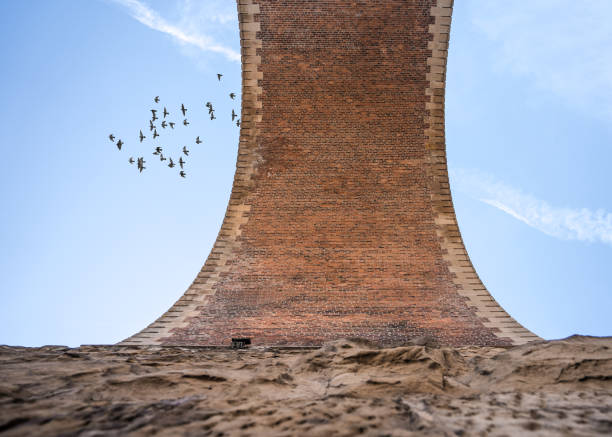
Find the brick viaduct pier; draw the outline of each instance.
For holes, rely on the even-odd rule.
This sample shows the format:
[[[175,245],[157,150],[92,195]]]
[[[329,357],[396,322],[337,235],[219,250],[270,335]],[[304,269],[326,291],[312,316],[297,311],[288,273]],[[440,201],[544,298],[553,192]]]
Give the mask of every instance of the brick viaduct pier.
[[[363,337],[385,345],[399,344],[417,336],[429,335],[448,345],[513,345],[539,339],[508,315],[490,295],[473,268],[461,238],[452,203],[445,152],[444,108],[446,65],[453,0],[238,0],[242,58],[242,126],[232,193],[221,230],[208,259],[188,290],[164,315],[121,344],[201,345],[229,345],[231,337],[250,337],[254,345],[313,345],[343,337]]]

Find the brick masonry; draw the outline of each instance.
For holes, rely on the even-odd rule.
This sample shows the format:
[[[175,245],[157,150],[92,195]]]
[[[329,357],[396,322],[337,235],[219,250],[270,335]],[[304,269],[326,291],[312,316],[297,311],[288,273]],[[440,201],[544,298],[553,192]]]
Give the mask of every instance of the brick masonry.
[[[243,76],[242,126],[234,185],[222,228],[205,265],[180,300],[154,323],[121,344],[227,345],[232,337],[251,337],[254,345],[318,345],[328,340],[344,337],[363,337],[385,345],[400,344],[418,336],[431,336],[448,345],[513,345],[539,339],[509,316],[492,298],[475,272],[463,244],[453,208],[446,164],[444,128],[444,95],[452,0],[238,0]]]

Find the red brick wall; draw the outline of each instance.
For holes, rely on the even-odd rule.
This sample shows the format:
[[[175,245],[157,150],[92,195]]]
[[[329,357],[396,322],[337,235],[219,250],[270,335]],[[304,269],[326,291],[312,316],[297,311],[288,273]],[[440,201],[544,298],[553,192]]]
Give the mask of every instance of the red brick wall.
[[[433,13],[437,6],[452,6],[450,0],[239,0],[244,60],[243,123],[236,178],[226,220],[212,254],[194,284],[172,310],[134,339],[167,344],[228,344],[231,337],[251,337],[254,344],[283,345],[314,345],[341,337],[364,337],[386,345],[398,344],[418,336],[429,335],[446,344],[512,345],[514,332],[529,333],[513,321],[492,300],[476,276],[467,257],[455,259],[449,240],[463,247],[454,218],[446,173],[443,136],[443,109],[446,51],[442,50],[443,74],[432,71],[432,44],[447,41],[451,12]],[[474,301],[469,283],[460,282],[453,262],[474,273],[481,294],[516,330],[507,335],[481,311],[486,305]],[[441,118],[441,146],[435,147],[436,120]],[[436,82],[442,84],[441,93],[433,91]],[[445,210],[453,222],[447,229]]]

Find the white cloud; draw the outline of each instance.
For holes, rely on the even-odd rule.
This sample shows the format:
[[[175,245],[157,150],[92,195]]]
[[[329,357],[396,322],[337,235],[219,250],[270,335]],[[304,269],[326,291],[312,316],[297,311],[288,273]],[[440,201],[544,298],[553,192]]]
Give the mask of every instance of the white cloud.
[[[547,202],[496,180],[489,176],[476,171],[458,170],[451,170],[452,187],[469,195],[506,213],[528,225],[552,237],[567,240],[575,240],[587,242],[600,242],[612,245],[612,213],[602,210],[576,209],[552,206]]]
[[[201,51],[221,54],[231,61],[240,62],[242,56],[236,50],[217,42],[211,37],[198,32],[207,20],[212,28],[216,22],[223,24],[230,23],[235,15],[226,10],[222,12],[214,12],[207,8],[199,7],[189,0],[183,2],[182,7],[181,22],[179,26],[171,24],[141,0],[112,0],[127,9],[132,17],[149,28],[165,33],[184,46],[195,47]]]
[[[493,61],[497,67],[531,79],[538,88],[559,96],[568,104],[607,119],[612,117],[612,31],[608,20],[612,12],[612,0],[540,0],[536,1],[514,0],[472,0],[469,4],[471,20],[478,30],[495,46]]]

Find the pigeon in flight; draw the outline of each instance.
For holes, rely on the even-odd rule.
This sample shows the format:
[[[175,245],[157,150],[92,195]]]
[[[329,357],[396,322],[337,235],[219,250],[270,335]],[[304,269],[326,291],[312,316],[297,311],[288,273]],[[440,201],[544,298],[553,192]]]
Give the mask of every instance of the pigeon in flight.
[[[211,120],[215,120],[217,118],[214,116],[214,112],[210,114],[210,118]]]
[[[170,122],[169,124],[172,129],[174,129],[175,123],[174,122]]]
[[[124,143],[123,144],[122,140],[119,139],[116,144],[119,150],[121,150],[121,148]]]
[[[165,119],[168,114],[169,116],[169,113],[166,108],[167,107],[164,107],[163,116]]]
[[[172,159],[173,158],[169,158],[169,162],[168,167],[173,168],[175,165]]]
[[[196,138],[196,144],[201,144],[202,142],[199,137],[198,135]]]
[[[152,131],[157,127],[152,123],[154,122],[150,120],[150,131]]]
[[[208,102],[204,105],[208,108],[211,109],[212,107],[212,106],[211,102]]]
[[[156,130],[155,128],[153,135],[153,137],[154,139],[159,136],[159,135]]]
[[[185,104],[181,104],[181,109],[183,116],[185,116],[187,111],[187,110],[184,105]]]
[[[236,94],[232,92],[232,93],[229,94],[229,96],[233,101],[235,98]]]
[[[240,119],[239,118],[236,122],[236,124],[239,128],[241,123]]]
[[[180,173],[179,173],[182,178],[185,178],[186,174],[184,171],[180,171]]]
[[[159,146],[155,148],[155,152],[152,153],[155,155],[160,155],[162,151],[162,147]]]
[[[141,143],[143,142],[143,140],[147,137],[143,135],[142,130],[140,130],[139,138]]]
[[[159,96],[156,96],[154,99],[155,103],[159,103],[160,99],[159,100]]]
[[[217,74],[218,80],[219,81],[220,81],[222,76],[224,75],[222,74]]]
[[[163,128],[165,129],[167,125],[166,121],[164,119],[161,124],[162,128]]]
[[[183,169],[183,167],[185,163],[185,162],[182,158],[181,156],[179,159],[179,164],[181,169]]]
[[[132,164],[135,162],[133,158],[134,157],[130,157],[128,161],[131,165]]]
[[[143,157],[139,157],[137,163],[138,168],[141,173],[142,171],[147,168],[144,165],[145,162]]]
[[[163,161],[167,159],[163,156],[164,155],[160,153],[160,161]]]
[[[110,134],[109,137],[110,141],[113,142],[114,142],[115,138],[116,137],[112,134]]]
[[[189,151],[186,147],[185,145],[182,150],[185,155],[187,156],[189,155]]]
[[[234,121],[237,116],[237,115],[234,110],[233,108],[232,111],[232,122]]]
[[[186,118],[183,122],[184,125],[186,126],[190,124],[187,120]]]
[[[154,121],[158,119],[158,118],[155,113],[154,111],[151,121]]]

